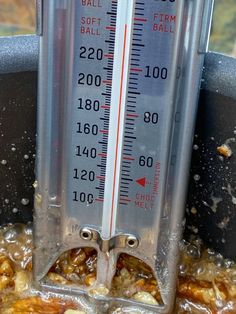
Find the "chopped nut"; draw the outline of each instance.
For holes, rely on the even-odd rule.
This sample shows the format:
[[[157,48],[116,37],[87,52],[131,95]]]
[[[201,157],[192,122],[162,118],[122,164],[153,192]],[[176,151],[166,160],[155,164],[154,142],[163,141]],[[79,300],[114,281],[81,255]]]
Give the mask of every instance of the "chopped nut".
[[[11,278],[13,277],[13,273],[14,273],[12,268],[10,260],[5,256],[1,256],[0,261],[0,276],[5,275]]]
[[[101,285],[100,285],[95,288],[89,290],[89,294],[92,295],[104,296],[108,295],[109,291],[105,286]]]
[[[82,264],[86,260],[86,256],[85,252],[81,249],[75,249],[77,250],[72,250],[72,251],[70,255],[70,262],[73,266],[77,266]]]
[[[1,291],[9,287],[14,285],[14,281],[9,277],[5,275],[1,275],[3,276],[0,276],[0,291]]]
[[[28,289],[29,288],[30,280],[29,274],[26,271],[22,270],[16,272],[15,283],[15,291],[19,293],[24,291]]]
[[[188,281],[187,279],[183,281],[181,279],[178,290],[178,295],[181,297],[188,298],[205,303],[206,304],[214,304],[216,299],[215,293],[213,288],[211,284],[206,282],[196,282],[190,279]]]
[[[17,314],[15,313],[23,314],[27,314],[31,313],[38,314],[53,314],[64,313],[67,309],[71,309],[75,308],[75,304],[74,306],[71,302],[64,301],[58,298],[43,299],[39,297],[29,297],[27,298],[15,301],[10,309],[10,310],[3,312],[5,314]]]
[[[85,284],[88,286],[92,286],[96,281],[96,274],[94,273],[90,273],[92,274],[87,275],[85,279]]]
[[[223,156],[227,158],[231,157],[232,155],[232,151],[230,147],[226,144],[222,144],[221,146],[217,147],[217,151]]]
[[[0,291],[1,291],[14,285],[13,277],[14,273],[10,260],[7,256],[3,255],[0,255]]]
[[[229,294],[230,298],[236,299],[236,285],[228,285],[227,290]]]
[[[130,278],[130,274],[128,270],[126,268],[122,268],[120,272],[121,278],[123,279]]]
[[[137,301],[140,302],[147,304],[153,305],[157,305],[158,303],[154,297],[149,293],[147,292],[142,291],[137,293],[132,297],[132,298]]]
[[[62,276],[58,274],[50,272],[47,276],[48,278],[56,283],[63,284],[67,284],[69,283],[68,280],[67,280]]]
[[[213,279],[212,285],[213,283],[213,288],[215,292],[216,299],[218,300],[225,301],[226,299],[226,294],[222,291],[221,291]]]

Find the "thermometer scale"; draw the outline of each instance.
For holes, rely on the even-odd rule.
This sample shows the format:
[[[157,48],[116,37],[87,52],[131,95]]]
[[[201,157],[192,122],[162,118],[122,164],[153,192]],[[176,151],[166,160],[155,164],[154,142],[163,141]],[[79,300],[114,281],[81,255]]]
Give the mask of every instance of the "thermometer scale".
[[[127,253],[140,259],[150,266],[158,282],[163,303],[154,309],[160,313],[168,313],[173,305],[177,272],[178,244],[181,234],[192,139],[202,67],[208,39],[213,1],[171,0],[167,1],[155,0],[86,0],[45,0],[38,2],[40,46],[37,164],[37,185],[35,195],[35,235],[34,274],[36,281],[41,282],[52,265],[63,252],[77,247],[94,247],[98,252],[97,283],[109,288],[116,269],[116,263],[120,253]],[[133,304],[133,301],[123,300],[122,302]],[[141,304],[148,309],[153,307]]]

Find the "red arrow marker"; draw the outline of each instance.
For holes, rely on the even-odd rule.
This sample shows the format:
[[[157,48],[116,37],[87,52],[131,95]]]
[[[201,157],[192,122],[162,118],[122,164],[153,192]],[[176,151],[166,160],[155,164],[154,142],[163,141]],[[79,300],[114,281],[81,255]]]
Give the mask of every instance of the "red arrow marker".
[[[146,183],[146,179],[144,176],[143,178],[137,179],[136,182],[137,183],[142,186],[145,187]]]

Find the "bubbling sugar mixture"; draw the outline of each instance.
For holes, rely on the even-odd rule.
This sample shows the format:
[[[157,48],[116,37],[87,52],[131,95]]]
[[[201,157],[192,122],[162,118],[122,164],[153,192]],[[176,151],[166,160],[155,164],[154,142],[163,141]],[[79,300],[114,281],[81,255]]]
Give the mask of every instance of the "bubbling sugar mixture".
[[[81,305],[76,298],[54,296],[40,292],[32,288],[32,225],[15,224],[0,228],[0,313],[5,314],[76,314],[91,313],[91,309],[88,313]],[[179,276],[176,303],[174,314],[201,313],[221,314],[236,313],[236,265],[231,261],[225,259],[211,250],[202,247],[201,241],[196,240],[191,243],[182,242],[180,247],[181,251],[181,258],[179,268]],[[162,302],[157,283],[149,267],[143,262],[126,254],[121,254],[118,260],[116,271],[111,290],[106,292],[111,296],[132,299],[138,302],[154,305],[160,304]],[[96,250],[89,248],[71,250],[62,254],[50,270],[47,276],[47,280],[52,281],[56,284],[84,286],[91,292],[96,281],[96,273],[97,255]],[[136,308],[130,312],[121,308],[107,309],[107,313],[143,313]]]

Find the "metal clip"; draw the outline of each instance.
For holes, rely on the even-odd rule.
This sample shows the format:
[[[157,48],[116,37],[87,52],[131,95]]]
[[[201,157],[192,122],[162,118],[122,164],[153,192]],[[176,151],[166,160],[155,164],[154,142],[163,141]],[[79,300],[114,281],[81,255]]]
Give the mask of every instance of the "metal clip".
[[[139,240],[136,236],[129,234],[119,234],[109,239],[103,239],[98,231],[94,229],[87,227],[83,227],[80,231],[80,236],[82,240],[95,242],[103,253],[107,253],[116,248],[127,248],[134,249],[138,247],[139,245]]]

